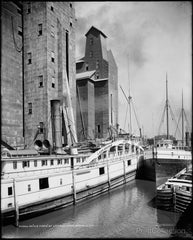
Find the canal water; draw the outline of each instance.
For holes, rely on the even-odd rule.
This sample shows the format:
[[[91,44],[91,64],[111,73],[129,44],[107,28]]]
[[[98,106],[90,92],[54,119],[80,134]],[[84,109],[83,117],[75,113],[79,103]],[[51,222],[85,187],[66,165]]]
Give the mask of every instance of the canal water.
[[[20,227],[18,228],[12,225],[2,226],[2,237],[5,238],[158,238],[166,238],[170,237],[173,231],[183,232],[183,229],[179,229],[175,230],[175,226],[180,218],[180,214],[157,209],[155,206],[156,186],[156,182],[141,180],[134,180],[124,185],[123,185],[105,194],[89,200],[78,203],[77,205],[64,208],[36,217],[26,220],[20,222]]]

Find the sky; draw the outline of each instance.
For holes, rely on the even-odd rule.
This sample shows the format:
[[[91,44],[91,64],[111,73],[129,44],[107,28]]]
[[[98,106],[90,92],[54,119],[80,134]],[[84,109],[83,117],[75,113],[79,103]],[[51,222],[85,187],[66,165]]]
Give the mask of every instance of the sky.
[[[119,122],[121,128],[127,131],[132,127],[132,134],[139,135],[139,130],[138,125],[142,130],[142,134],[148,137],[166,133],[166,117],[162,118],[166,101],[166,72],[168,83],[169,117],[169,133],[180,139],[181,137],[181,123],[180,116],[182,105],[182,91],[183,93],[183,103],[185,114],[185,129],[191,132],[192,118],[192,43],[191,22],[192,6],[190,1],[153,2],[151,1],[144,2],[117,1],[109,2],[105,1],[97,2],[75,2],[75,13],[77,21],[76,32],[76,58],[84,57],[86,39],[85,35],[92,25],[102,31],[107,37],[107,49],[111,49],[118,68]],[[130,125],[129,116],[129,106],[127,101],[121,90],[120,85],[124,90],[126,95],[132,97],[131,110],[132,116]]]

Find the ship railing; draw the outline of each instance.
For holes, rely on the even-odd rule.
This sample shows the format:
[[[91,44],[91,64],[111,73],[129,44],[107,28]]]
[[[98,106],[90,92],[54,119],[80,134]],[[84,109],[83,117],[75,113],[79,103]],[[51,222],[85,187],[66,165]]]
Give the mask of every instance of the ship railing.
[[[108,160],[109,163],[116,162],[117,162],[125,160],[129,160],[128,157],[128,155],[130,159],[136,158],[136,156],[141,156],[142,154],[135,155],[137,154],[133,153],[132,154],[122,155],[116,155],[112,158],[113,157],[109,156],[105,158],[103,158],[99,160],[97,158],[93,159],[90,163],[86,164],[82,164],[78,166],[76,166],[76,169],[88,168],[92,167],[97,166],[100,164],[102,165],[107,163]]]
[[[180,152],[176,153],[172,151],[170,152],[162,153],[164,152],[157,151],[157,156],[161,157],[162,156],[166,158],[170,156],[170,157],[174,158],[178,157],[177,158],[181,159],[190,160],[191,159],[191,155],[189,154],[181,154]]]

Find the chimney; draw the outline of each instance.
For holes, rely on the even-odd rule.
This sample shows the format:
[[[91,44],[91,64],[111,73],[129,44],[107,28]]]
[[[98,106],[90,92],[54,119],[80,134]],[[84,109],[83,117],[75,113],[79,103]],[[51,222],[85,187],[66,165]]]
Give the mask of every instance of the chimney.
[[[52,120],[52,125],[53,141],[54,151],[57,153],[62,153],[62,128],[61,121],[60,104],[60,100],[51,100],[51,104]]]

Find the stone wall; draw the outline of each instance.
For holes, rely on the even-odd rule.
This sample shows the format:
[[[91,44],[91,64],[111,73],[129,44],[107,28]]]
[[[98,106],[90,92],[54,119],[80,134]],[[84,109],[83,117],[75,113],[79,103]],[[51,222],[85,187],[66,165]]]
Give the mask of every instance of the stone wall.
[[[43,133],[39,134],[37,138],[41,140],[48,139],[52,145],[52,131],[51,106],[50,101],[56,99],[61,101],[62,103],[67,93],[63,83],[64,81],[68,81],[72,96],[71,95],[74,113],[76,108],[75,98],[76,94],[75,89],[75,15],[73,3],[65,2],[31,2],[31,12],[27,13],[29,7],[28,3],[24,3],[24,29],[25,69],[25,136],[26,144],[33,147],[33,141],[41,121],[44,127]],[[32,63],[28,65],[28,54],[30,51],[32,55]],[[43,86],[40,86],[39,77],[43,75]],[[42,24],[42,34],[39,36],[39,24]],[[29,114],[29,103],[32,103],[32,114]]]
[[[6,142],[10,145],[14,147],[18,147],[23,145],[24,141],[23,136],[23,97],[22,74],[22,44],[21,27],[22,23],[21,12],[21,8],[13,3],[11,2],[2,2],[1,31],[1,96],[1,134],[2,140]]]

